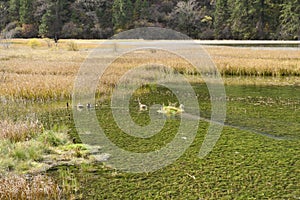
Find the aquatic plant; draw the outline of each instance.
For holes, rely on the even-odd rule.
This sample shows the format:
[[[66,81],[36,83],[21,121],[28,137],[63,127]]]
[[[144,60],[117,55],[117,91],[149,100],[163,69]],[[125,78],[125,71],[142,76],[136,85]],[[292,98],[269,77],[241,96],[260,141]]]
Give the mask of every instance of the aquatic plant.
[[[78,194],[80,188],[80,184],[77,179],[74,173],[68,168],[63,168],[63,167],[58,170],[59,174],[60,185],[62,189],[63,193],[67,199],[82,199],[80,198],[80,194]]]

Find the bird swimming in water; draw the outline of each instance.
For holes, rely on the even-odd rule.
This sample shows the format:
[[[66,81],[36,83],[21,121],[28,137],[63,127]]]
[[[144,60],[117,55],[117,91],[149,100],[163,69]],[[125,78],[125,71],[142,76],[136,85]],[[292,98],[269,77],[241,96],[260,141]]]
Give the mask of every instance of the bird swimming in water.
[[[183,111],[184,113],[184,105],[182,104],[181,103],[179,107],[172,106],[174,105],[170,106],[171,105],[167,106],[163,105],[160,110],[156,111],[159,113],[162,113],[168,115],[177,115],[182,113]]]
[[[90,103],[88,103],[84,106],[83,104],[79,103],[76,105],[77,110],[80,111],[85,108],[89,109],[93,108],[93,105]],[[97,107],[97,104],[96,105]]]
[[[80,103],[78,103],[76,107],[78,111],[82,111],[82,110],[84,107],[84,105]]]
[[[138,97],[139,109],[141,111],[146,111],[148,109],[147,105],[141,103],[139,98]]]
[[[80,103],[78,103],[77,106],[77,108],[81,109],[84,108],[84,105]]]

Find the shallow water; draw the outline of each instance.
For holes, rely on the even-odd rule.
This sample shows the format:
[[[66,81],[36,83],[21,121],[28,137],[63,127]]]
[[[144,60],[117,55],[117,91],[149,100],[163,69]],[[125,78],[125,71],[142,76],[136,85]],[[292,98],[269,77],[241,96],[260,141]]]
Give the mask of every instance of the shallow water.
[[[232,148],[247,148],[245,155],[252,156],[246,153],[261,142],[262,148],[270,148],[275,145],[278,150],[269,151],[274,156],[278,156],[279,150],[284,151],[292,148],[296,153],[291,155],[287,155],[288,159],[280,164],[288,167],[292,161],[297,159],[297,147],[300,136],[300,86],[226,86],[227,112],[224,131],[220,138],[221,143],[226,144],[221,152],[218,147],[209,155],[213,156],[220,151],[220,155],[230,152]],[[189,177],[193,176],[191,171],[196,170],[195,165],[211,166],[208,160],[202,161],[192,155],[179,159],[176,164],[149,174],[142,173],[137,175],[124,173],[106,167],[105,162],[95,165],[76,167],[72,169],[81,185],[80,191],[90,198],[126,198],[129,194],[134,198],[136,187],[140,191],[148,184],[155,187],[152,182],[159,181],[161,176],[166,181],[158,188],[165,188],[172,189],[168,186],[178,179],[171,180],[171,177]],[[109,101],[98,103],[98,107],[88,109],[84,108],[88,114],[95,112],[100,125],[109,139],[119,147],[128,151],[145,153],[158,150],[164,147],[176,137],[182,118],[194,121],[200,120],[196,137],[201,142],[206,133],[210,122],[211,106],[209,94],[206,86],[202,84],[195,84],[194,88],[199,102],[200,116],[195,116],[192,112],[193,108],[186,108],[186,113],[181,116],[173,116],[167,117],[159,113],[153,113],[154,120],[165,121],[164,127],[155,134],[145,138],[140,138],[124,133],[115,121]],[[1,103],[2,108],[1,119],[9,117],[15,120],[20,119],[39,119],[46,129],[54,129],[61,125],[68,126],[70,137],[76,142],[81,142],[74,124],[72,108],[66,108],[66,102],[56,103],[7,103]],[[150,93],[140,94],[141,101],[149,106],[157,104],[168,104],[168,101],[173,102],[177,101],[176,97],[166,89],[157,87]],[[140,112],[138,108],[137,95],[130,99],[130,108],[117,108],[117,113],[128,111],[133,122],[143,127],[151,124],[151,118],[148,111]],[[228,146],[227,142],[233,140],[229,137],[233,137],[238,141],[247,141],[249,146],[245,147],[237,142],[238,147]],[[158,194],[159,189],[148,188],[146,193],[140,192],[140,197],[151,197],[150,192],[154,191]],[[290,175],[298,176],[294,171],[289,175],[280,174],[278,179],[291,179]],[[178,183],[186,189],[193,184],[189,178],[186,183]],[[48,172],[59,179],[56,168]],[[278,171],[275,165],[267,165],[271,171]],[[244,177],[244,172],[239,169],[237,173]],[[191,149],[196,148],[198,142],[191,145]],[[224,164],[225,169],[230,168],[231,164]],[[178,139],[185,141],[187,137],[183,136]],[[256,165],[251,161],[248,166]],[[206,180],[203,175],[201,183]],[[297,161],[293,166],[298,167]],[[83,120],[89,121],[88,117]],[[132,128],[128,125],[127,130]],[[196,154],[193,149],[186,152],[192,151]],[[225,162],[220,160],[219,164]],[[269,176],[266,171],[265,176]],[[257,173],[262,172],[258,169]],[[219,157],[214,159],[223,159]],[[256,159],[255,155],[252,160]],[[238,152],[242,150],[234,150]],[[283,189],[279,191],[283,193]]]
[[[230,127],[239,129],[280,139],[285,137],[289,138],[300,137],[300,86],[238,86],[232,85],[226,86],[227,112],[225,125]],[[1,103],[2,111],[0,115],[0,119],[25,120],[33,120],[37,119],[41,121],[46,129],[51,129],[55,126],[66,124],[72,129],[72,137],[77,137],[76,130],[73,120],[72,108],[66,106],[66,102],[40,103],[25,101],[14,102],[2,101]],[[157,105],[155,109],[159,109],[159,105],[177,102],[176,96],[165,88],[155,88],[155,91],[151,91],[151,96],[148,92],[140,97],[147,106]],[[199,102],[200,114],[199,118],[190,116],[191,120],[199,119],[210,122],[211,108],[210,96],[206,85],[202,84],[196,84],[193,86]],[[152,122],[148,112],[139,112],[136,96],[130,99],[130,108],[119,108],[121,113],[122,110],[129,109],[130,116],[134,123],[140,126],[145,126]],[[111,107],[108,101],[104,103],[98,103],[100,107],[92,108],[96,110],[97,116],[104,126],[112,126],[115,131],[119,129],[112,116]],[[160,120],[164,120],[163,115],[154,112],[154,118]],[[185,107],[186,113],[191,116],[194,109]]]

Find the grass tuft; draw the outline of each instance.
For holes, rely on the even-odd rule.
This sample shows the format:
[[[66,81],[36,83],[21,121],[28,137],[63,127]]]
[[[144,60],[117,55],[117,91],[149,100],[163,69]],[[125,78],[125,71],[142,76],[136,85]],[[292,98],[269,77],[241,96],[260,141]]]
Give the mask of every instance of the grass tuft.
[[[72,41],[68,41],[70,42],[67,42],[67,46],[69,51],[79,51],[79,48],[76,42]]]
[[[37,39],[30,39],[28,43],[29,46],[33,49],[37,48],[37,47],[41,46],[41,44],[39,40]]]

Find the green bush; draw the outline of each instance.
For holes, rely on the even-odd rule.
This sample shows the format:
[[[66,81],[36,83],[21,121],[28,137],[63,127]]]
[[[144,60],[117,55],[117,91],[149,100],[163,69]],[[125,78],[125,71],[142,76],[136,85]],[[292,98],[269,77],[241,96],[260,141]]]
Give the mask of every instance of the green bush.
[[[40,40],[39,42],[37,39],[30,39],[28,43],[29,46],[34,49],[40,46],[41,46]]]
[[[16,143],[14,148],[11,153],[14,158],[20,160],[31,160],[38,161],[42,159],[42,155],[45,148],[44,147],[42,143],[34,141],[28,141],[26,142],[20,143]]]
[[[43,141],[41,142],[46,143],[50,145],[51,146],[59,146],[65,144],[67,142],[66,139],[67,138],[62,138],[61,136],[57,135],[59,133],[55,133],[51,131],[49,131],[45,133],[40,136],[40,141]]]

